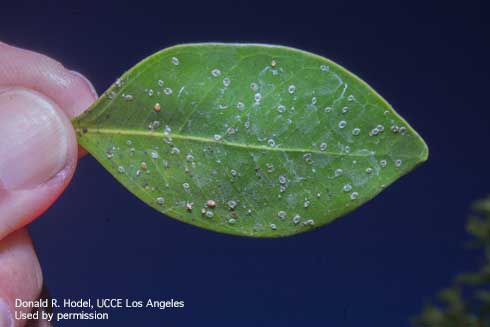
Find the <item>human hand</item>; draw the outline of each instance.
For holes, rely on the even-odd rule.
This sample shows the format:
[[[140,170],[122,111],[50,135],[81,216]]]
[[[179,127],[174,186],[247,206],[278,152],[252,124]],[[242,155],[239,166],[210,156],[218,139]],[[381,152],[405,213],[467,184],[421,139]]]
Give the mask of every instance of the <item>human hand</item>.
[[[77,163],[78,153],[75,133],[69,119],[85,110],[98,96],[89,81],[81,75],[65,68],[58,62],[43,55],[14,47],[0,42],[0,327],[24,326],[25,321],[14,320],[15,299],[35,300],[39,297],[43,282],[42,272],[28,232],[24,226],[37,218],[57,199],[72,178]]]

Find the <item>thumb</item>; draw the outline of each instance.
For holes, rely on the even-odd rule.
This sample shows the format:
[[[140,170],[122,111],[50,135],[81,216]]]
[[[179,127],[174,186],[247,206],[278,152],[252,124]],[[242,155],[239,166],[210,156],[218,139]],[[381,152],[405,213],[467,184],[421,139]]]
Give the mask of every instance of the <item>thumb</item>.
[[[77,152],[76,140],[74,131],[69,120],[60,108],[50,99],[43,95],[32,90],[22,88],[0,89],[0,218],[0,239],[29,222],[46,210],[64,189],[71,178],[76,164]]]

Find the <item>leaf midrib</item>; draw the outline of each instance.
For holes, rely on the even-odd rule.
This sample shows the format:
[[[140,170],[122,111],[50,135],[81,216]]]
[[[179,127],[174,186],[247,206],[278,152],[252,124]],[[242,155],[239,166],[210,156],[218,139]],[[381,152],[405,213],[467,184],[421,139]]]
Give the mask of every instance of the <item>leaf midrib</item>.
[[[150,132],[143,130],[107,129],[109,128],[99,129],[93,129],[83,132],[81,127],[75,130],[81,135],[94,134],[101,134],[120,135],[135,136],[158,137],[162,138],[167,137],[172,139],[176,139],[188,141],[192,141],[204,143],[217,144],[249,150],[269,151],[307,153],[312,153],[329,156],[352,157],[367,157],[377,154],[372,151],[369,153],[364,154],[354,153],[342,153],[327,151],[323,151],[312,149],[295,148],[273,147],[264,146],[260,145],[231,142],[223,140],[218,141],[213,139],[197,136],[158,132]]]

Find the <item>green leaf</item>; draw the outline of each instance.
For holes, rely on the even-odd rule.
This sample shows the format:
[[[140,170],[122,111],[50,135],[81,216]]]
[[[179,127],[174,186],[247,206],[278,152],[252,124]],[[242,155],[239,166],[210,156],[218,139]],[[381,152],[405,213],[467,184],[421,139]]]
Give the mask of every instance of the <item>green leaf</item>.
[[[119,181],[139,198],[160,212],[187,223],[225,233],[259,237],[274,237],[296,234],[328,223],[365,203],[397,179],[428,158],[428,150],[423,140],[377,93],[357,77],[331,61],[307,52],[280,46],[240,44],[190,44],[168,48],[145,59],[119,78],[89,110],[73,121],[80,145],[86,149]]]

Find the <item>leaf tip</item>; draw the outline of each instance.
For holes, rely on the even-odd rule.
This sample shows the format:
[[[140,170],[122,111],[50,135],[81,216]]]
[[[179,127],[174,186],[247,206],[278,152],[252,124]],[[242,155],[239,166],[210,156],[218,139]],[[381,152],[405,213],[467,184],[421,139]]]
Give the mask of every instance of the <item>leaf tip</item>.
[[[429,149],[425,141],[421,138],[420,138],[422,145],[421,153],[420,155],[420,159],[419,163],[421,164],[427,161],[429,157]]]

